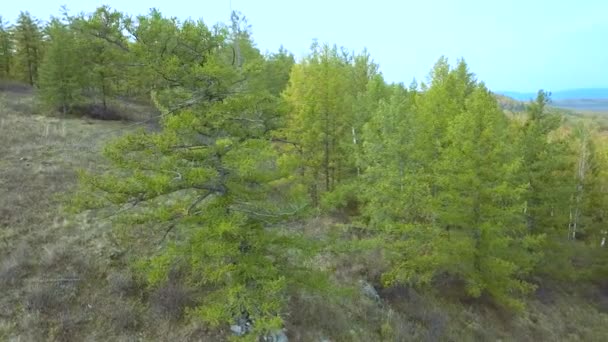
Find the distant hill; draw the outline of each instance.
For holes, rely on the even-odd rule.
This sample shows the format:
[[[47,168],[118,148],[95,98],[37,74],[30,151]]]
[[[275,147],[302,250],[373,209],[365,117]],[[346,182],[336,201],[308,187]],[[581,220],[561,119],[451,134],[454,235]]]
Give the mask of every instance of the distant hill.
[[[494,95],[498,102],[500,106],[503,110],[507,110],[513,112],[520,112],[525,110],[525,103],[523,102],[507,96],[499,94],[494,94]]]
[[[570,99],[608,99],[608,88],[590,88],[586,89],[576,89],[557,91],[551,91],[551,97],[554,101]],[[513,98],[517,100],[524,101],[528,101],[536,97],[536,92],[532,92],[528,93],[524,92],[502,91],[497,91],[496,93]]]
[[[560,108],[589,111],[608,111],[608,88],[590,88],[586,89],[575,89],[551,92],[552,106]],[[507,91],[500,91],[496,93],[513,99],[526,102],[532,100],[536,97],[536,93],[515,92]]]
[[[608,98],[579,98],[577,99],[568,99],[558,100],[552,101],[551,105],[555,107],[577,110],[599,112],[603,112],[608,111]]]

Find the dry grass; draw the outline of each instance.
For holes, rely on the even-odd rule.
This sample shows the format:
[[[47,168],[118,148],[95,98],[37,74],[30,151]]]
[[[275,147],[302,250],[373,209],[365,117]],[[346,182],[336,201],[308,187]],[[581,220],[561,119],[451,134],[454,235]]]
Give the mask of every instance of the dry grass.
[[[74,217],[65,216],[61,211],[62,202],[59,195],[73,188],[76,181],[76,169],[104,168],[99,158],[99,152],[107,138],[122,134],[131,128],[123,123],[116,122],[86,121],[78,119],[62,119],[30,114],[35,112],[35,102],[29,91],[17,92],[0,92],[0,292],[0,328],[1,341],[20,337],[26,340],[70,340],[77,330],[87,329],[86,324],[82,324],[82,307],[88,308],[90,301],[85,297],[91,286],[101,293],[105,291],[99,284],[100,271],[107,267],[108,261],[104,254],[111,246],[107,222],[98,222],[85,215]]]
[[[0,261],[0,287],[5,286],[16,286],[27,273],[31,267],[30,255],[29,254],[30,249],[28,245],[24,243],[21,243],[12,251],[8,257]]]
[[[184,307],[192,301],[180,285],[166,287],[146,296],[152,299],[150,314],[144,307],[141,289],[130,272],[124,270],[123,247],[117,245],[115,233],[109,221],[99,220],[93,211],[69,217],[61,211],[62,201],[61,195],[76,186],[76,170],[80,168],[102,171],[106,166],[100,156],[100,150],[108,140],[142,126],[130,123],[37,115],[37,105],[30,91],[4,92],[0,91],[0,294],[0,341],[20,340],[25,341],[75,341],[80,340],[103,341],[168,340],[198,341],[202,337],[216,334],[198,326],[185,325],[179,329],[167,325],[169,320],[182,317]],[[129,112],[133,121],[150,117],[145,106],[125,102],[120,104],[120,110]],[[155,125],[152,119],[143,126],[149,127]]]
[[[111,314],[111,321],[114,328],[118,331],[128,332],[129,331],[134,331],[138,329],[140,325],[140,314],[135,307],[133,307],[130,303],[124,302],[120,302],[116,307]]]
[[[58,310],[63,303],[59,289],[52,285],[42,284],[33,287],[26,296],[25,303],[25,307],[28,311],[45,314],[50,314]]]
[[[175,281],[170,281],[155,290],[151,295],[150,300],[151,306],[154,312],[158,317],[172,321],[177,321],[182,318],[186,308],[192,306],[194,302],[191,291],[190,291]]]
[[[192,293],[175,278],[148,294],[124,266],[128,257],[110,222],[99,220],[92,211],[69,217],[60,212],[61,200],[57,195],[74,188],[76,168],[103,170],[106,166],[99,156],[100,149],[109,138],[125,133],[133,127],[121,122],[52,117],[37,115],[37,105],[28,89],[3,93],[0,86],[0,341],[226,341],[226,329],[214,330],[183,318],[184,309],[193,304]],[[339,283],[356,286],[361,279],[374,284],[383,301],[377,303],[357,292],[351,297],[323,298],[294,293],[286,317],[288,335],[292,341],[455,341],[530,341],[549,340],[602,341],[608,334],[608,317],[601,301],[608,297],[605,290],[586,299],[578,290],[566,291],[561,287],[543,289],[529,301],[529,310],[519,315],[507,315],[494,308],[474,303],[463,303],[456,300],[439,300],[437,296],[404,288],[381,289],[378,282],[379,274],[387,267],[378,251],[345,255],[327,252],[312,262],[320,268],[333,271]],[[336,218],[322,217],[293,225],[289,228],[307,235],[321,238],[326,234],[338,232],[342,238],[356,240],[366,236],[339,227]],[[127,248],[140,250],[158,240],[155,230],[143,226],[137,240]],[[136,117],[145,116],[141,108],[132,108]],[[127,111],[132,105],[124,104]]]
[[[120,298],[132,295],[136,292],[137,288],[135,280],[133,279],[133,275],[129,272],[112,271],[107,278],[109,288],[112,293],[118,295]]]

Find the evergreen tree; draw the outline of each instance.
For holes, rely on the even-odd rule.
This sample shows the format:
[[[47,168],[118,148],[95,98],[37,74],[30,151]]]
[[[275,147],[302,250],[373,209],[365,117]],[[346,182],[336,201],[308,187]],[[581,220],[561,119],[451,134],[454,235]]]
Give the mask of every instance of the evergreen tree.
[[[369,81],[377,75],[376,68],[367,57],[354,58],[349,54],[334,47],[314,43],[310,54],[304,61],[293,68],[288,86],[284,93],[284,98],[287,104],[288,112],[285,133],[287,140],[294,142],[298,145],[304,183],[308,185],[311,198],[315,204],[319,203],[322,194],[332,192],[338,185],[357,175],[357,152],[360,148],[361,138],[357,138],[370,114],[361,103],[362,112],[358,113],[352,102],[365,95]]]
[[[526,225],[530,233],[539,236],[546,236],[543,252],[544,256],[538,266],[538,270],[542,273],[555,275],[564,274],[573,274],[569,266],[571,256],[565,243],[567,239],[565,230],[570,216],[571,197],[573,192],[575,178],[573,174],[574,170],[574,163],[570,149],[570,143],[568,139],[550,136],[560,125],[560,117],[550,113],[546,107],[550,100],[549,94],[541,90],[534,101],[528,105],[526,112],[527,118],[520,130],[520,142],[523,161],[521,170],[522,182],[529,185],[523,197],[525,205],[523,211],[526,218]]]
[[[451,69],[446,58],[442,57],[437,62],[431,72],[429,85],[421,84],[422,92],[416,99],[416,114],[413,118],[412,125],[414,135],[410,152],[411,164],[410,179],[409,183],[416,187],[408,191],[413,196],[412,200],[422,209],[416,216],[417,222],[424,223],[434,222],[436,217],[432,209],[431,199],[437,195],[437,179],[442,176],[435,170],[443,149],[446,145],[448,124],[453,118],[464,111],[467,98],[472,92],[475,86],[475,77],[469,72],[465,61],[460,59],[456,68]]]
[[[529,250],[539,242],[527,233],[521,211],[522,201],[525,185],[517,182],[518,170],[521,163],[513,146],[503,143],[511,139],[507,120],[493,96],[484,86],[480,84],[467,99],[465,111],[450,120],[444,147],[435,170],[439,176],[436,180],[436,193],[432,201],[436,220],[434,224],[410,226],[405,229],[410,238],[398,244],[404,254],[394,268],[386,276],[387,282],[430,282],[436,274],[446,273],[454,275],[466,281],[468,294],[475,297],[488,292],[498,303],[519,309],[523,305],[518,296],[531,290],[532,286],[523,280],[523,276],[532,270],[536,256]]]
[[[300,210],[301,205],[293,199],[295,195],[278,191],[274,185],[284,183],[293,170],[285,167],[267,134],[266,117],[275,117],[274,106],[269,106],[263,90],[250,88],[245,80],[254,81],[255,74],[248,74],[260,60],[243,59],[241,64],[234,64],[231,32],[222,30],[212,32],[201,22],[184,22],[163,18],[158,11],[153,11],[150,16],[138,18],[129,28],[138,39],[137,53],[144,57],[148,68],[155,70],[163,80],[153,94],[153,99],[163,115],[161,132],[129,135],[108,146],[104,152],[114,166],[111,172],[101,175],[92,174],[83,176],[81,192],[74,200],[77,207],[125,206],[121,219],[130,225],[145,224],[158,227],[167,239],[163,249],[141,263],[151,287],[165,282],[172,269],[178,268],[189,282],[206,293],[192,314],[213,325],[230,324],[242,319],[252,320],[254,330],[261,333],[281,326],[290,289],[307,286],[322,286],[324,280],[304,268],[302,259],[315,251],[314,245],[301,237],[288,234],[268,223],[276,224]]]
[[[43,39],[39,21],[31,16],[28,12],[21,12],[14,28],[15,52],[15,60],[16,66],[15,74],[17,79],[28,83],[32,86],[37,84],[38,78],[38,69],[42,59],[43,45]]]
[[[113,97],[121,92],[123,80],[127,74],[126,69],[128,58],[129,44],[123,32],[125,25],[122,13],[105,6],[101,6],[93,13],[87,16],[83,15],[71,19],[72,27],[81,35],[80,39],[82,46],[82,51],[87,53],[80,57],[86,63],[84,67],[87,71],[86,80],[90,94],[94,96],[100,103],[104,112],[108,110],[109,102]]]
[[[584,279],[590,279],[594,281],[602,281],[608,274],[608,267],[606,262],[608,258],[608,230],[605,225],[608,220],[608,174],[608,155],[606,147],[608,143],[603,135],[597,131],[593,131],[588,142],[588,167],[583,186],[585,196],[579,205],[582,205],[582,214],[580,218],[580,225],[577,229],[575,236],[577,240],[569,242],[581,244],[578,249],[579,254],[583,254],[587,262],[583,269],[577,269],[577,273]]]
[[[555,222],[555,218],[564,216],[565,209],[563,203],[567,203],[569,195],[564,194],[564,188],[560,189],[560,183],[565,185],[564,179],[560,179],[556,174],[561,167],[565,167],[564,162],[564,151],[560,149],[559,141],[550,141],[550,133],[559,127],[560,118],[547,112],[546,107],[549,101],[549,95],[540,90],[537,97],[527,108],[528,117],[522,129],[523,167],[524,182],[529,183],[529,190],[526,194],[526,204],[525,211],[528,229],[532,232],[538,234],[543,233],[550,229],[556,229],[565,222]]]
[[[77,40],[77,37],[69,27],[58,19],[53,18],[47,28],[47,34],[49,38],[48,46],[43,62],[40,67],[40,94],[44,102],[53,108],[60,109],[64,114],[68,112],[72,106],[80,102],[82,98],[82,91],[84,87],[84,62],[82,58],[84,52],[81,48],[81,42]]]
[[[263,65],[261,73],[265,76],[263,79],[264,85],[259,86],[266,89],[274,96],[280,96],[287,86],[291,70],[295,63],[294,56],[282,46],[281,46],[278,52],[270,54],[266,57],[266,63]]]
[[[11,30],[7,22],[6,23],[0,15],[0,78],[9,79],[12,75],[12,70],[11,70],[13,61],[14,51],[13,41],[11,35]]]
[[[413,126],[414,109],[417,93],[416,87],[412,87],[408,90],[400,86],[393,86],[387,99],[382,100],[370,119],[365,125],[363,133],[363,150],[362,165],[363,169],[362,190],[366,204],[364,210],[365,216],[371,219],[370,223],[371,227],[382,227],[386,228],[396,223],[413,222],[422,210],[414,199],[418,197],[413,195],[414,189],[424,184],[414,184],[410,172],[415,171],[411,154],[414,135]]]
[[[301,160],[304,170],[305,183],[309,185],[312,201],[318,203],[320,191],[319,187],[326,191],[331,191],[335,181],[336,167],[342,155],[337,144],[338,127],[344,128],[343,122],[345,115],[345,109],[342,102],[344,87],[344,61],[339,58],[337,48],[314,44],[310,56],[292,69],[289,85],[284,94],[289,110],[286,136],[288,140],[297,142],[301,149]]]

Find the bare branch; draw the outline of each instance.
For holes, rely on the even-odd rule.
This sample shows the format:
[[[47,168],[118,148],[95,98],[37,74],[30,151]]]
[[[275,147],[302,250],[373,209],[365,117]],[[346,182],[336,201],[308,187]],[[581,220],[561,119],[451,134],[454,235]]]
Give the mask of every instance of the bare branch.
[[[54,279],[43,279],[33,280],[29,281],[32,283],[54,283],[73,282],[77,282],[81,280],[80,278],[58,278]]]
[[[159,244],[163,243],[166,238],[171,231],[175,228],[176,224],[171,224],[165,232],[162,238],[158,243]]]
[[[192,203],[187,210],[187,214],[190,215],[191,215],[192,210],[200,203],[205,199],[214,193],[210,192],[209,192],[199,197],[198,196],[197,200]]]

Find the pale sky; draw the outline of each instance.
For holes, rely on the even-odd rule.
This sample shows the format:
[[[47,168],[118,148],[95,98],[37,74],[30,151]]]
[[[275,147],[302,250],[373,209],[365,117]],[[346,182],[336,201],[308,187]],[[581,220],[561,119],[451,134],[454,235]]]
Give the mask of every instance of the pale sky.
[[[230,8],[243,12],[251,24],[255,41],[262,51],[275,51],[282,44],[298,57],[305,55],[314,38],[357,51],[367,48],[388,81],[410,83],[413,78],[424,80],[433,64],[443,54],[453,62],[463,56],[473,72],[494,91],[504,90],[525,92],[543,89],[554,91],[576,88],[608,87],[608,0],[504,0],[500,1],[486,0],[419,0],[415,1],[381,0],[370,1],[316,0],[297,1],[285,0],[175,0],[169,1],[147,0],[107,0],[103,1],[49,0],[5,0],[0,7],[0,15],[13,22],[20,10],[27,10],[40,19],[47,20],[49,16],[58,14],[61,5],[66,4],[71,13],[93,11],[98,5],[105,4],[128,14],[143,14],[153,7],[160,9],[163,14],[180,18],[203,19],[208,24],[229,20]]]

